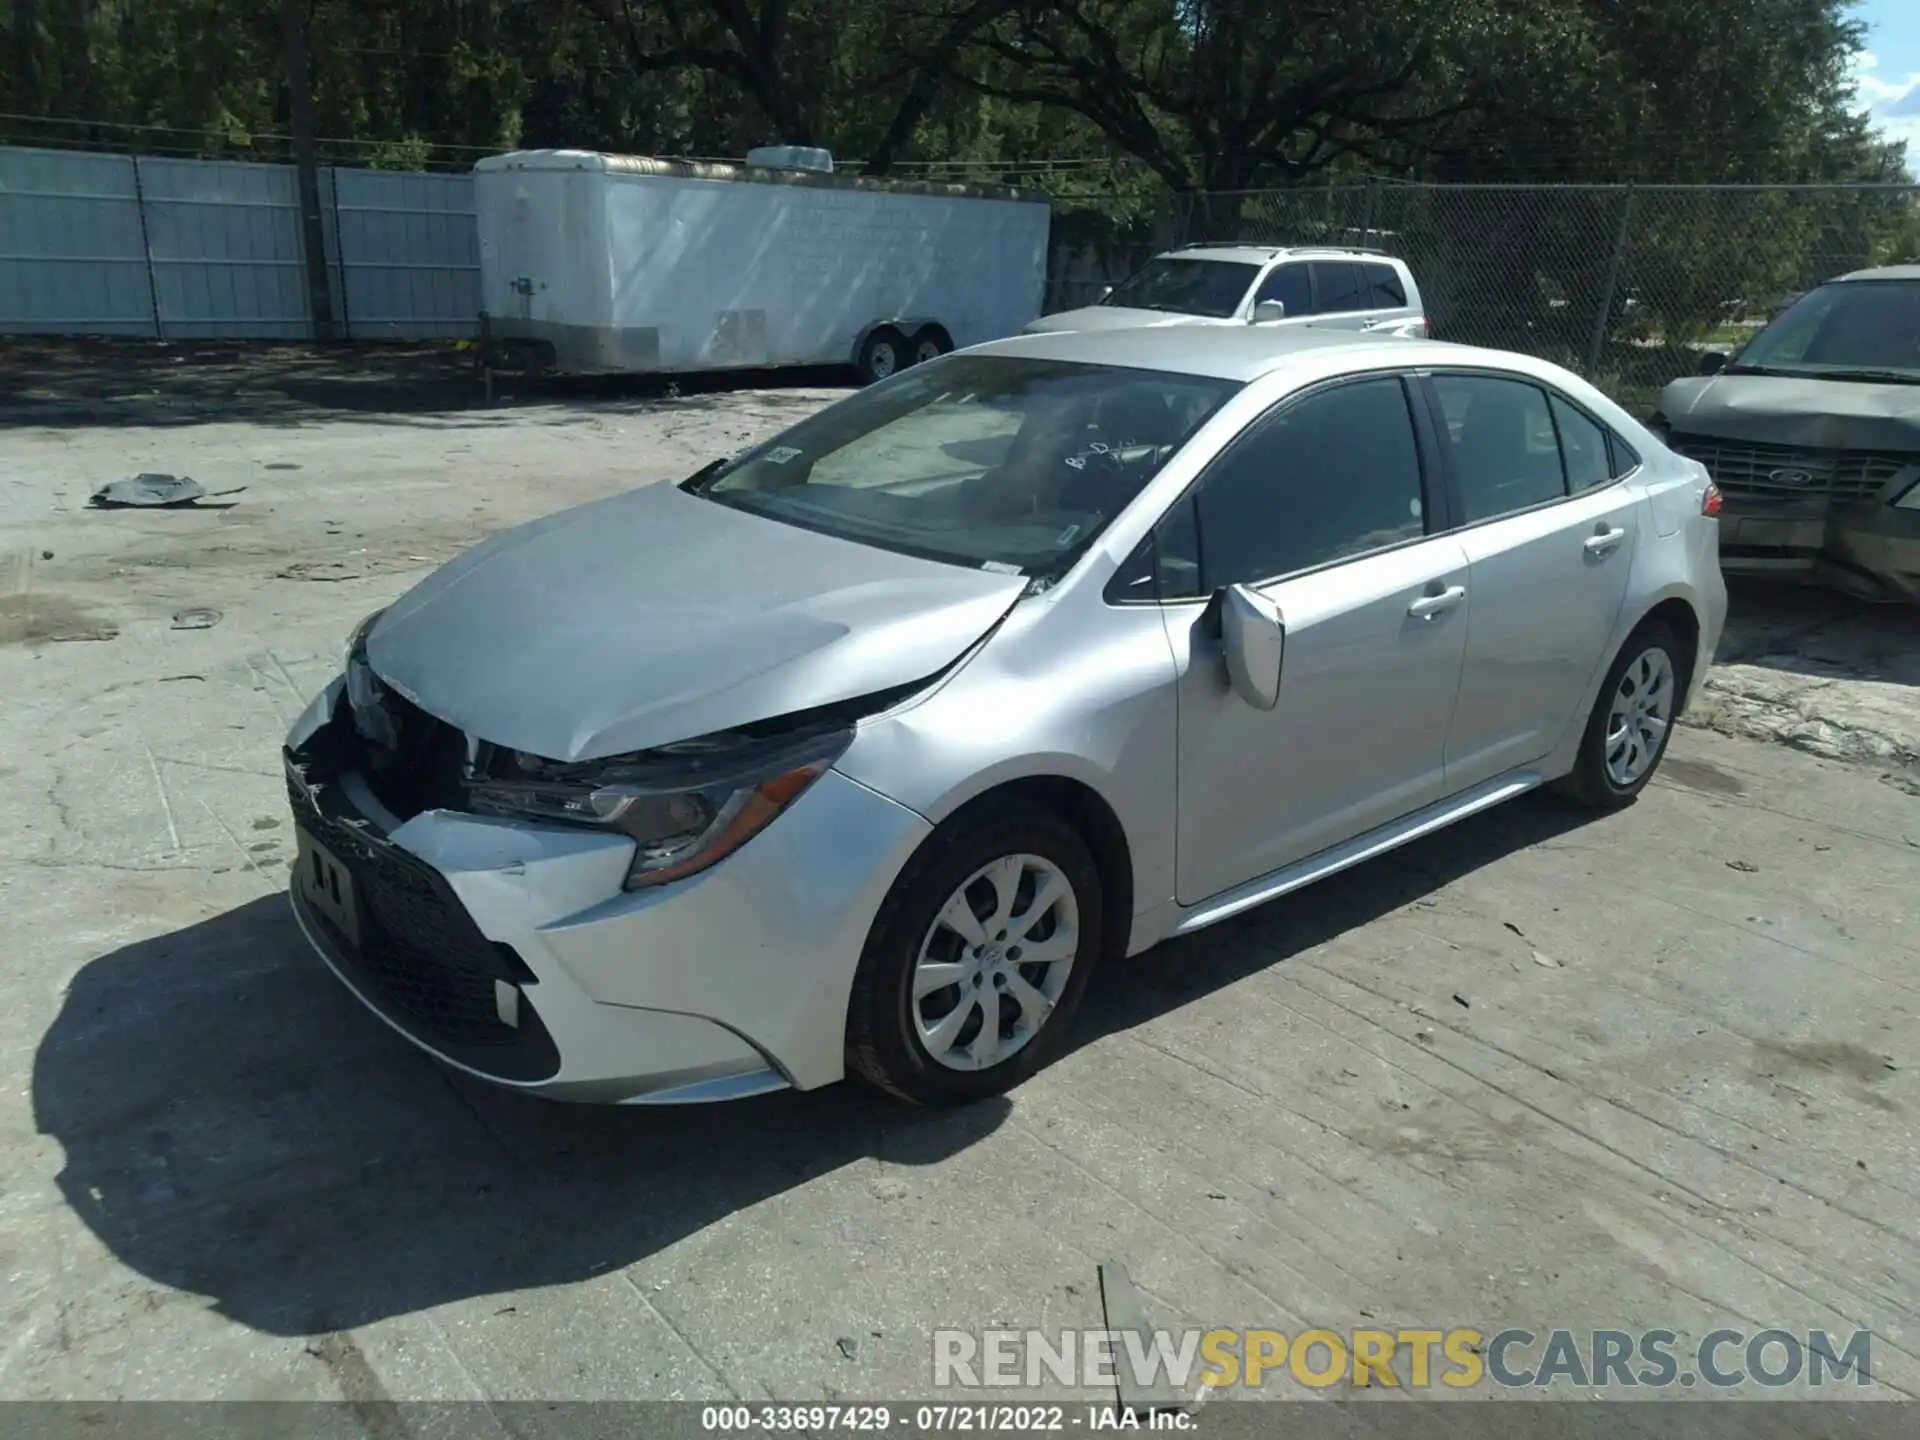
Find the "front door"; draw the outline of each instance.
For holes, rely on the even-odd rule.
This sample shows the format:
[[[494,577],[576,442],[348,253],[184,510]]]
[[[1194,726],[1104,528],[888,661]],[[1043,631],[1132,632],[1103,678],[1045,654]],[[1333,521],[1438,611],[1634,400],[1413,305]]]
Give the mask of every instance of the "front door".
[[[1548,755],[1572,725],[1582,723],[1581,705],[1596,673],[1610,661],[1607,648],[1621,612],[1634,555],[1640,498],[1615,478],[1605,430],[1561,396],[1514,377],[1438,372],[1430,380],[1464,527],[1457,534],[1469,558],[1474,617],[1446,755],[1448,789],[1464,789]]]
[[[1192,905],[1432,802],[1444,792],[1444,746],[1468,636],[1467,560],[1457,538],[1426,533],[1432,505],[1405,382],[1391,375],[1339,382],[1285,402],[1225,451],[1160,528],[1164,614],[1180,671],[1177,898]],[[1278,605],[1286,629],[1280,698],[1274,710],[1255,709],[1229,689],[1212,594],[1231,583],[1253,584]]]

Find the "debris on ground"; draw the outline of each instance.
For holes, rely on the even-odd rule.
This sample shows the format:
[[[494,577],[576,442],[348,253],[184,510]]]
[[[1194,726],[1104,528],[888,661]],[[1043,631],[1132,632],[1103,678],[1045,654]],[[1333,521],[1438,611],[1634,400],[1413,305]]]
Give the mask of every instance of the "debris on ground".
[[[858,1343],[855,1338],[848,1336],[837,1337],[835,1344],[846,1360],[853,1360],[857,1356]]]
[[[224,617],[220,610],[204,607],[191,607],[173,614],[171,628],[178,630],[203,629],[210,628],[216,624]]]
[[[1534,963],[1544,968],[1561,968],[1560,962],[1535,949],[1532,953]]]
[[[97,508],[154,507],[175,507],[192,505],[206,495],[204,488],[190,478],[155,472],[144,472],[125,480],[115,481],[101,487],[90,496],[89,504]]]
[[[89,498],[90,507],[106,509],[131,508],[200,508],[200,500],[239,493],[247,487],[242,486],[209,493],[193,479],[159,472],[143,472],[128,479],[111,482],[95,491]]]
[[[1743,873],[1757,873],[1759,867],[1751,862],[1741,859],[1735,859],[1725,862],[1728,868]]]

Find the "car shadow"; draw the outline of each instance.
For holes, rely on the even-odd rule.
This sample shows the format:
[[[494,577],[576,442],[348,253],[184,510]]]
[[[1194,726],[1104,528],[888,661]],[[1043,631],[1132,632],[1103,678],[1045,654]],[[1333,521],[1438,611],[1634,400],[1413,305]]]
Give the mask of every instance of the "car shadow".
[[[1597,813],[1551,795],[1534,792],[1190,936],[1178,937],[1133,957],[1106,962],[1087,991],[1077,1022],[1073,1049],[1138,1026],[1402,909],[1507,855],[1573,832],[1598,819]]]
[[[1755,577],[1733,576],[1728,577],[1729,615],[1715,661],[1720,664],[1742,664],[1821,679],[1854,678],[1920,687],[1920,629],[1912,605],[1874,604],[1816,587],[1784,584]]]
[[[120,1261],[155,1282],[211,1297],[222,1314],[267,1334],[317,1335],[476,1296],[573,1282],[633,1264],[734,1213],[870,1157],[903,1166],[936,1165],[993,1132],[1011,1112],[1004,1099],[954,1111],[915,1111],[853,1085],[691,1109],[617,1109],[554,1105],[467,1080],[439,1066],[370,1018],[309,953],[279,895],[104,955],[78,971],[35,1058],[32,1091],[36,1127],[64,1147],[59,1185],[68,1204]],[[1074,1048],[1148,1021],[1402,907],[1506,854],[1578,828],[1591,814],[1548,797],[1526,797],[1212,929],[1113,964],[1089,993],[1076,1025]]]
[[[578,1281],[637,1262],[731,1214],[872,1156],[903,1167],[935,1164],[995,1130],[1010,1111],[1004,1100],[946,1113],[907,1110],[854,1085],[691,1109],[617,1109],[556,1105],[468,1081],[439,1066],[367,1015],[308,951],[281,896],[268,896],[192,926],[106,954],[76,974],[34,1060],[32,1095],[37,1128],[64,1147],[59,1185],[68,1204],[120,1261],[157,1283],[210,1296],[221,1313],[260,1332],[316,1335],[475,1296]]]

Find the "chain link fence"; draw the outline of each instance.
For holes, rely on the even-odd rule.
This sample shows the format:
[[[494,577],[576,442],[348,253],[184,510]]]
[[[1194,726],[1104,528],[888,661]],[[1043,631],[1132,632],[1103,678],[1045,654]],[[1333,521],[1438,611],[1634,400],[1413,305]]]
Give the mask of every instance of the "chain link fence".
[[[1920,187],[1426,185],[1378,181],[1371,184],[1258,192],[1197,194],[1177,198],[1173,225],[1181,241],[1365,246],[1395,254],[1409,263],[1422,290],[1435,337],[1533,353],[1578,371],[1642,414],[1667,381],[1694,370],[1704,349],[1737,347],[1794,296],[1828,278],[1871,265],[1920,259]]]

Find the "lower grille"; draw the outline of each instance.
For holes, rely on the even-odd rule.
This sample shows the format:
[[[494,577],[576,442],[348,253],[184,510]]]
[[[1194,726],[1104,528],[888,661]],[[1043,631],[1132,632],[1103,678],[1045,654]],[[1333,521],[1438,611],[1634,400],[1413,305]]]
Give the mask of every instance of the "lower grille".
[[[359,942],[356,947],[323,916],[313,914],[373,998],[426,1041],[464,1061],[463,1052],[522,1051],[516,1059],[477,1060],[475,1067],[516,1079],[540,1079],[557,1069],[557,1057],[531,1006],[519,1006],[520,1026],[506,1025],[498,1015],[495,982],[523,985],[533,978],[517,955],[485,938],[439,874],[398,847],[372,837],[353,823],[328,813],[296,776],[289,774],[288,789],[295,820],[350,873],[357,905]]]
[[[1749,444],[1675,435],[1671,447],[1704,465],[1724,493],[1772,500],[1827,499],[1843,502],[1870,501],[1901,472],[1920,465],[1920,453],[1796,449],[1792,447]]]

